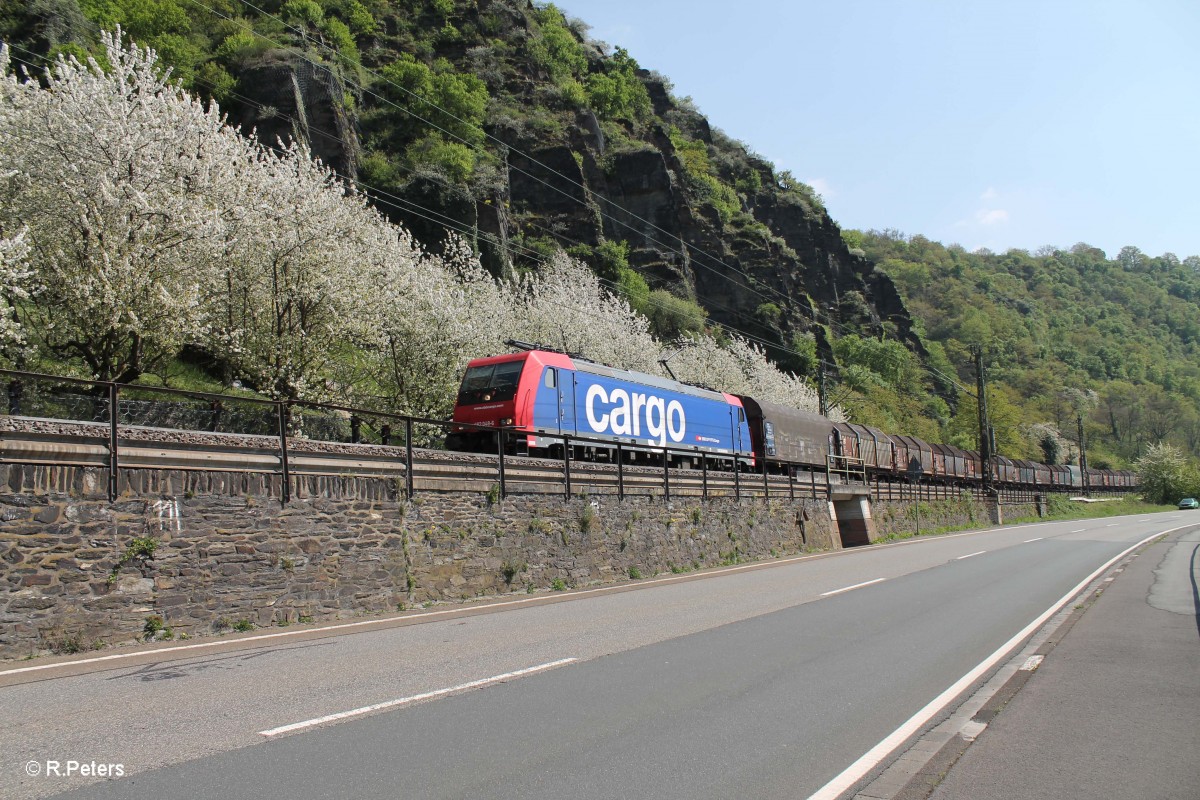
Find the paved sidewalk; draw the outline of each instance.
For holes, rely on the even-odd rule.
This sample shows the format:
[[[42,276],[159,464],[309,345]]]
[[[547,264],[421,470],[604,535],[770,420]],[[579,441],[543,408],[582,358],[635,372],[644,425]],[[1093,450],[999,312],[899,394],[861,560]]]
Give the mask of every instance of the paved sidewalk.
[[[1150,546],[1133,559],[1062,639],[1021,690],[990,723],[930,796],[932,800],[1010,800],[1017,797],[1044,800],[1200,800],[1200,530],[1192,529]]]

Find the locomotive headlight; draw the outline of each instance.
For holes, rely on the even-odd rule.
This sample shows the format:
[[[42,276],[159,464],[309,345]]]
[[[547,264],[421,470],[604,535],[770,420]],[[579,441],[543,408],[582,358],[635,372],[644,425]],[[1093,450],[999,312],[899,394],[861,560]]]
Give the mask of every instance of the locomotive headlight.
[[[512,425],[514,421],[513,418],[504,418],[499,421],[500,426],[507,426]]]

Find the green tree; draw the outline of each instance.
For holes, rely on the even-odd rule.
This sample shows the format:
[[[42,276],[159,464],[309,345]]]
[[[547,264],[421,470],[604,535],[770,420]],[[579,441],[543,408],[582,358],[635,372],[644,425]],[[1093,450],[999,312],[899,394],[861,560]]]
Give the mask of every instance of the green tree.
[[[601,117],[609,119],[625,119],[638,122],[650,114],[651,102],[645,86],[637,76],[638,64],[623,48],[617,48],[613,56],[604,63],[604,71],[588,75],[584,83],[589,103]]]
[[[457,72],[448,61],[439,60],[431,67],[418,61],[411,54],[403,54],[400,58],[383,69],[382,74],[388,82],[384,89],[388,96],[404,109],[412,109],[413,115],[398,109],[393,116],[398,127],[411,139],[428,132],[431,126],[463,141],[468,145],[481,145],[486,137],[482,127],[489,98],[486,84],[474,75]]]

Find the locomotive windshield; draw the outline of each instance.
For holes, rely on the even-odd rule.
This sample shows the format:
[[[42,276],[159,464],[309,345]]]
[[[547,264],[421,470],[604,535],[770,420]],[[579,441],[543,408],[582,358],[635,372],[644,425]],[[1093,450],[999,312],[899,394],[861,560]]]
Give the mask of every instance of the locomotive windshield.
[[[512,400],[515,395],[519,377],[525,361],[517,361],[468,368],[458,395],[458,405],[469,405],[487,402],[499,402]]]

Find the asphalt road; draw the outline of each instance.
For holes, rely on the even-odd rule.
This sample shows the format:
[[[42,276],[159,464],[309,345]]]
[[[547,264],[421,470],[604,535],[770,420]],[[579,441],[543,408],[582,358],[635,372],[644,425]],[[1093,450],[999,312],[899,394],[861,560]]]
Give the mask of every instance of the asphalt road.
[[[1041,524],[928,539],[677,580],[647,582],[635,590],[587,592],[554,604],[508,604],[491,613],[427,615],[413,624],[314,639],[301,637],[146,656],[92,664],[84,674],[60,677],[67,668],[0,675],[0,797],[40,798],[82,786],[72,797],[282,797],[424,798],[651,797],[660,798],[809,797],[1105,563],[1138,540],[1188,521],[1174,514]],[[51,761],[122,765],[123,780],[47,775]],[[429,692],[429,698],[268,737],[262,732]],[[567,659],[575,660],[474,688],[454,688]]]
[[[1036,797],[1042,800],[1074,800],[1081,797],[1120,800],[1196,800],[1200,795],[1200,636],[1200,530],[1194,529],[1147,547],[1103,593],[1038,668],[1037,673],[990,724],[932,795],[932,800],[1004,800],[1015,797]]]

